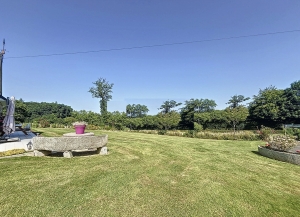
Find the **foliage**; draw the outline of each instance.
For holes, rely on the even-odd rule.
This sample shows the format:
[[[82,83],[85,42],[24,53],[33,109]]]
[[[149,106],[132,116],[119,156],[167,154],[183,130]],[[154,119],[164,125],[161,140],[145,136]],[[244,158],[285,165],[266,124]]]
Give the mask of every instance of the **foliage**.
[[[283,97],[284,95],[284,99],[286,99],[282,109],[283,110],[282,113],[284,114],[285,118],[285,123],[300,123],[300,81],[296,81],[292,83],[289,88],[285,89],[284,92]]]
[[[168,131],[162,130],[140,130],[136,131],[132,131],[134,132],[138,132],[147,134],[151,134],[166,135],[171,136],[186,137],[204,139],[225,140],[233,140],[254,141],[258,141],[262,138],[258,135],[260,134],[255,133],[252,131],[241,131],[234,133],[226,131],[222,132],[207,131],[207,130],[198,132],[195,130],[188,130],[184,131],[172,130]]]
[[[71,126],[73,122],[74,123],[76,120],[76,118],[72,117],[67,117],[63,119],[63,123],[68,126]]]
[[[106,123],[113,128],[118,129],[116,130],[121,130],[125,127],[126,123],[126,114],[123,112],[121,113],[117,111],[113,112],[108,112],[107,115],[106,119]]]
[[[296,146],[297,144],[296,140],[293,138],[289,136],[279,135],[278,135],[271,137],[271,138],[268,142],[267,147],[274,150],[285,151],[287,151],[292,148]]]
[[[47,115],[52,115],[53,117],[62,119],[68,117],[70,117],[73,110],[71,107],[63,104],[58,104],[57,102],[53,103],[41,102],[24,102],[24,103],[26,106],[28,111],[28,115],[26,116],[27,121],[30,120],[37,119],[35,118],[40,118]]]
[[[256,134],[250,131],[240,131],[235,133],[229,132],[225,132],[221,133],[208,131],[201,131],[203,132],[198,132],[194,137],[202,139],[206,139],[223,140],[237,140],[252,141],[256,141],[260,140],[260,137]]]
[[[230,123],[228,116],[228,112],[225,110],[212,110],[214,111],[199,113],[195,113],[194,116],[194,121],[203,126],[203,129],[226,129],[231,126],[229,125]]]
[[[162,110],[161,113],[166,114],[166,113],[170,113],[172,110],[172,108],[174,108],[182,104],[183,103],[177,103],[176,101],[172,100],[168,101],[170,100],[163,102],[163,103],[159,109]]]
[[[18,123],[23,123],[28,115],[29,111],[28,113],[28,108],[26,104],[21,100],[15,100],[15,114],[14,112],[15,121]]]
[[[209,122],[210,123],[212,121],[213,117],[212,112],[204,112],[200,113],[195,113],[194,116],[194,130],[195,128],[195,123],[204,127],[204,129],[206,129]]]
[[[212,112],[217,105],[214,100],[204,99],[193,99],[193,98],[185,102],[185,106],[181,109],[181,125],[184,125],[191,129],[193,128],[193,122],[195,122],[195,120],[194,115],[197,113]]]
[[[73,122],[72,125],[75,126],[82,125],[86,125],[87,127],[88,123],[84,121],[75,121],[77,122]]]
[[[41,117],[38,121],[39,127],[44,128],[50,127],[50,123],[46,120],[42,118]]]
[[[229,104],[230,109],[231,108],[235,108],[243,105],[241,103],[250,99],[249,97],[245,97],[242,95],[235,95],[233,96],[232,96],[230,100],[226,103]]]
[[[101,114],[85,110],[75,111],[69,106],[62,104],[55,103],[35,102],[25,102],[21,99],[16,102],[16,108],[15,117],[17,122],[30,122],[45,127],[58,127],[62,126],[67,127],[71,127],[73,122],[80,120],[87,122],[102,129],[133,130],[158,130],[162,129],[167,130],[175,129],[188,130],[194,130],[198,131],[197,126],[201,125],[204,130],[226,130],[233,127],[234,132],[238,129],[255,129],[256,126],[262,125],[278,129],[284,124],[300,123],[300,81],[291,83],[290,87],[283,90],[279,90],[273,86],[261,89],[250,104],[248,110],[249,114],[248,117],[246,107],[242,104],[250,98],[239,95],[235,95],[228,101],[229,107],[223,110],[215,110],[216,104],[214,100],[204,99],[192,99],[185,101],[184,107],[180,111],[180,117],[174,113],[174,108],[180,104],[173,100],[166,101],[161,105],[159,114],[155,115],[147,115],[148,111],[147,105],[135,104],[126,106],[126,113],[118,112],[107,112]],[[94,82],[95,85],[100,84],[102,92],[107,89],[108,99],[112,98],[111,96],[113,84],[109,84],[105,79],[101,78],[96,82]],[[100,97],[97,93],[97,86],[90,89],[96,91],[93,97]],[[300,135],[295,132],[295,136]],[[171,114],[165,116],[163,114]],[[194,122],[197,123],[196,128]],[[264,135],[261,136],[264,140]]]
[[[300,140],[300,129],[294,128],[287,128],[286,131],[287,134],[296,138],[296,140]]]
[[[271,135],[275,133],[274,129],[267,127],[266,127],[262,125],[260,129],[258,129],[258,133],[261,140],[266,141],[268,141],[270,139]]]
[[[72,114],[71,118],[64,119],[65,122],[70,124],[73,122],[78,121],[76,120],[81,120],[93,125],[98,125],[96,126],[104,125],[104,117],[98,113],[97,113],[90,111],[81,110],[79,111],[73,111]],[[73,120],[75,121],[72,121]]]
[[[167,134],[167,130],[158,130],[157,133],[159,135],[166,135]]]
[[[102,115],[105,115],[107,111],[107,102],[112,99],[112,94],[111,96],[113,85],[115,84],[111,83],[111,84],[104,78],[100,78],[96,81],[92,83],[96,86],[90,88],[89,91],[92,95],[93,98],[100,98],[100,111]]]
[[[133,104],[132,105],[128,104],[126,107],[126,112],[127,116],[131,118],[142,117],[146,116],[148,111],[149,111],[149,110],[146,105],[142,105],[138,104],[137,105]]]
[[[203,130],[203,126],[202,125],[197,123],[198,122],[194,122],[194,131],[198,132],[202,130]]]
[[[233,126],[234,132],[234,134],[236,130],[236,126],[241,122],[244,122],[247,118],[249,114],[247,108],[243,106],[239,106],[235,107],[229,107],[225,109],[225,116],[228,123]]]
[[[162,129],[166,130],[166,131],[170,129],[175,128],[177,127],[180,120],[180,114],[174,111],[170,111],[172,112],[164,113],[159,113],[157,116],[156,122],[157,126],[156,127],[161,130]]]
[[[256,121],[259,125],[263,123],[267,126],[271,126],[275,127],[282,123],[285,119],[285,115],[282,113],[284,104],[285,104],[286,100],[284,96],[284,92],[283,90],[279,90],[273,86],[268,87],[263,90],[260,90],[258,95],[254,96],[254,100],[250,103],[249,108],[249,112],[251,119]]]

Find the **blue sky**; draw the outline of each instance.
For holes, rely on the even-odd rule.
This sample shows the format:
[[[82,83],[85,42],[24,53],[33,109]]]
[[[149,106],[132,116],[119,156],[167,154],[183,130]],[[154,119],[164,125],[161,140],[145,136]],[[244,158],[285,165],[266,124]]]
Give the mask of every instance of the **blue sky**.
[[[84,54],[26,58],[12,58],[25,56],[79,52],[194,41],[295,30],[300,30],[300,0],[294,0],[242,0],[222,1],[224,0],[188,1],[173,0],[169,1],[150,1],[78,0],[61,1],[17,0],[13,1],[3,0],[0,4],[1,23],[0,28],[0,38],[6,38],[6,52],[3,64],[3,95],[21,98],[25,101],[48,102],[56,102],[70,105],[73,109],[99,112],[99,100],[92,97],[88,90],[98,78],[102,77],[114,84],[113,98],[108,104],[108,111],[124,111],[127,104],[145,104],[150,110],[149,114],[156,114],[161,104],[168,99],[183,102],[192,98],[214,99],[218,105],[216,109],[223,109],[232,95],[240,94],[250,98],[260,90],[272,85],[282,89],[287,88],[291,83],[300,79],[300,32],[225,40],[138,49],[98,52]]]

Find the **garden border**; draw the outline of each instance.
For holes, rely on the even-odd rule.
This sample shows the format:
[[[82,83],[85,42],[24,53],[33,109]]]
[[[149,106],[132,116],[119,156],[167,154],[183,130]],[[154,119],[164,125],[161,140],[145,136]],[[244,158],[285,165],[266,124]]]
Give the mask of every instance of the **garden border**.
[[[300,165],[300,155],[298,154],[290,153],[286,152],[282,152],[269,149],[264,147],[258,146],[258,152],[263,156],[273,159],[277,160],[294,164],[299,165]]]

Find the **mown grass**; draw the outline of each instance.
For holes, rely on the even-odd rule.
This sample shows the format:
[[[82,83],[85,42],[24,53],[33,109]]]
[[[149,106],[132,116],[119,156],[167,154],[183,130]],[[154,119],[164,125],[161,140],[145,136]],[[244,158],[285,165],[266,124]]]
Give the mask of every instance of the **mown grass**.
[[[0,216],[298,216],[300,209],[300,166],[277,161],[263,157],[257,154],[257,146],[263,142],[253,141],[237,141],[205,140],[190,138],[153,135],[122,132],[116,132],[94,131],[98,135],[105,133],[109,135],[109,155],[105,156],[94,155],[87,157],[76,157],[69,159],[58,157],[27,157],[4,159],[0,160],[1,171],[0,176],[1,189],[0,198]],[[57,129],[35,129],[45,136],[56,136],[73,130]]]

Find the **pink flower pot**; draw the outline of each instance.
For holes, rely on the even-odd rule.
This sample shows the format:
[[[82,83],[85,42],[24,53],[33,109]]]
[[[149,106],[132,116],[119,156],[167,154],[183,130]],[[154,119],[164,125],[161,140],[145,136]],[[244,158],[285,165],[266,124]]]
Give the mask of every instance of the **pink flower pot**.
[[[84,134],[85,129],[86,125],[75,125],[74,128],[75,126],[75,130],[76,134]]]

